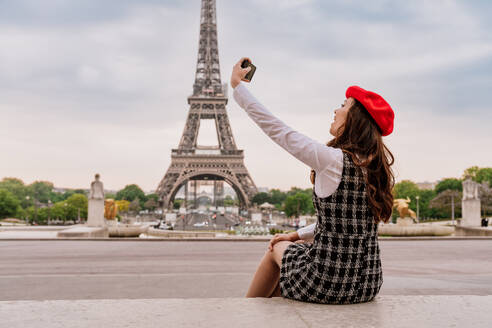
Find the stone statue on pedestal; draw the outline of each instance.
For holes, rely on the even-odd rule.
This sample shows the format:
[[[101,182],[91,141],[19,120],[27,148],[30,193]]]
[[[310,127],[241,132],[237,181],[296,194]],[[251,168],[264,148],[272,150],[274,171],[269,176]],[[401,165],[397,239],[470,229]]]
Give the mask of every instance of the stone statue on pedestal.
[[[460,225],[469,226],[474,226],[479,227],[481,224],[481,204],[480,199],[478,194],[479,184],[475,182],[469,178],[468,178],[463,181],[462,217]]]
[[[479,184],[475,182],[470,179],[466,179],[462,184],[463,186],[463,200],[470,199],[479,199],[478,192],[478,190]]]
[[[95,176],[95,182],[94,180],[91,184],[91,189],[89,195],[89,199],[104,199],[104,194],[103,183],[99,180],[101,175],[97,174]]]
[[[84,225],[75,225],[74,227],[57,232],[57,237],[70,238],[79,238],[83,237],[94,238],[109,238],[109,230],[106,224],[106,220],[104,218],[104,191],[102,182],[98,180],[101,177],[97,173],[94,180],[91,185],[88,202],[88,214],[87,223]]]
[[[99,179],[101,175],[97,174],[95,176],[95,181],[92,182],[88,201],[88,213],[87,226],[92,227],[105,227],[106,223],[104,217],[104,194],[103,183]]]

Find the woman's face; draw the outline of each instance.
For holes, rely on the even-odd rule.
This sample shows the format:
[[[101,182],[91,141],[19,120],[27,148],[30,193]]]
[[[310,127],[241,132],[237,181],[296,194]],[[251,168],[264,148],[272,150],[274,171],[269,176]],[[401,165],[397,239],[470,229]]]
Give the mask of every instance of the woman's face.
[[[348,111],[352,106],[354,103],[354,98],[351,97],[347,99],[346,98],[342,106],[334,111],[335,116],[330,128],[330,134],[334,136],[335,137],[337,137],[337,133],[341,133],[343,130],[343,128],[341,128],[344,124],[345,123]]]

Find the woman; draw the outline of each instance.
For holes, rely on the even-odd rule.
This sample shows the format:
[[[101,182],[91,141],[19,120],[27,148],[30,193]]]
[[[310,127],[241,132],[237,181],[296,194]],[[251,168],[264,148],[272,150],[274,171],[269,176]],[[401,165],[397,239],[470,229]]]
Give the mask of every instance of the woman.
[[[321,303],[342,304],[365,302],[372,300],[378,293],[383,281],[377,234],[378,222],[388,222],[392,212],[394,176],[390,167],[394,161],[393,156],[382,140],[382,136],[389,135],[393,129],[394,113],[388,103],[379,95],[355,86],[347,89],[345,101],[340,108],[335,110],[335,116],[329,132],[334,137],[326,146],[292,129],[274,116],[257,100],[251,95],[242,82],[250,67],[241,69],[242,58],[233,68],[231,79],[235,100],[271,139],[311,168],[311,181],[313,185],[313,201],[317,214],[317,223],[292,233],[275,235],[270,242],[269,247],[261,261],[247,293],[247,297],[264,297],[281,296],[302,301]],[[312,238],[313,242],[304,242]]]

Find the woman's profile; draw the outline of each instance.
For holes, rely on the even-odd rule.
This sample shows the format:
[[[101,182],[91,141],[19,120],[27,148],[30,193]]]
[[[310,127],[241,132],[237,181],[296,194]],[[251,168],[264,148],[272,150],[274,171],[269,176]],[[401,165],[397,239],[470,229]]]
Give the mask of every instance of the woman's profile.
[[[335,116],[329,132],[334,138],[325,145],[296,131],[285,124],[264,107],[248,90],[242,81],[250,68],[241,68],[242,58],[233,68],[231,80],[235,100],[270,138],[299,160],[311,167],[311,181],[313,185],[313,202],[317,215],[317,223],[287,234],[278,234],[273,237],[254,275],[246,297],[266,297],[279,296],[309,302],[337,304],[346,304],[370,301],[377,295],[383,282],[382,270],[378,240],[378,222],[388,222],[392,214],[394,177],[391,168],[395,159],[381,138],[393,132],[394,112],[388,103],[379,95],[356,86],[349,87],[346,92],[346,98],[340,108],[335,110]]]

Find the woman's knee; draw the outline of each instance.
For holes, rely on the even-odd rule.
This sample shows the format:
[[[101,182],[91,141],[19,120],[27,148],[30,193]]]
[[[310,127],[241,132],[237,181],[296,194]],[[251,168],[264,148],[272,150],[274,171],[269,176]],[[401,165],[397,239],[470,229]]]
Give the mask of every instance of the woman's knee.
[[[282,261],[282,259],[283,255],[285,251],[290,244],[292,244],[292,242],[288,241],[280,241],[273,246],[273,250],[271,251],[273,260],[277,263],[280,268]]]

